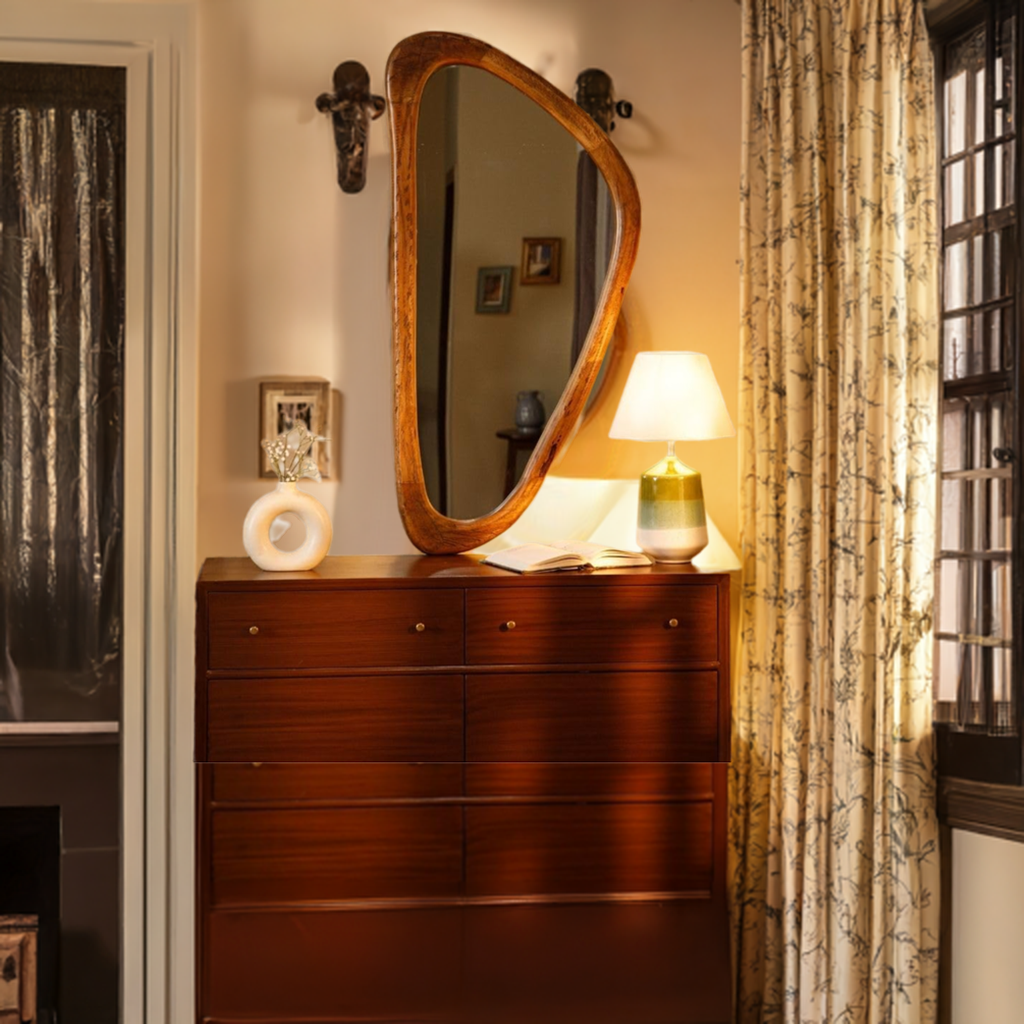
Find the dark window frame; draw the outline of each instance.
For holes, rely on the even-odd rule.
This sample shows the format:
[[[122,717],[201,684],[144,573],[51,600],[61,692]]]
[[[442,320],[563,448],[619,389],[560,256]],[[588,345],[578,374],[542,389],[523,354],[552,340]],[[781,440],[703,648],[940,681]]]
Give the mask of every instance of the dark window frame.
[[[1024,729],[1021,722],[1024,709],[1024,525],[1021,458],[1024,454],[1024,365],[1024,244],[1021,232],[1021,211],[1024,207],[1021,169],[1024,152],[1024,135],[1019,128],[1024,105],[1021,71],[1024,67],[1023,12],[1004,0],[948,0],[930,7],[929,18],[936,64],[938,164],[940,187],[940,250],[944,268],[946,245],[1008,223],[1015,227],[1015,256],[1011,292],[1014,302],[1011,369],[994,373],[980,373],[940,385],[940,400],[991,393],[1004,388],[1012,395],[1012,426],[1008,436],[1014,457],[1012,463],[1011,590],[1012,666],[1010,678],[1016,700],[1012,734],[993,734],[987,727],[935,722],[940,777],[940,810],[948,810],[949,794],[956,794],[956,827],[970,827],[969,801],[963,795],[983,786],[991,797],[991,786],[1021,787],[1024,782]],[[1013,215],[988,213],[950,228],[946,227],[945,121],[944,98],[946,48],[976,26],[987,23],[987,56],[991,65],[995,46],[993,30],[998,15],[1017,10],[1014,56],[1015,117]],[[1024,838],[1020,810],[1024,805],[1024,789],[1009,792],[999,805],[1017,808],[1006,828]],[[1004,827],[991,821],[992,799],[986,805],[988,818],[976,822],[979,832]],[[993,75],[985,76],[990,119],[994,94]],[[968,173],[964,175],[965,202],[974,202]],[[993,189],[993,160],[988,160],[987,170],[989,198]],[[990,702],[986,721],[992,722]]]

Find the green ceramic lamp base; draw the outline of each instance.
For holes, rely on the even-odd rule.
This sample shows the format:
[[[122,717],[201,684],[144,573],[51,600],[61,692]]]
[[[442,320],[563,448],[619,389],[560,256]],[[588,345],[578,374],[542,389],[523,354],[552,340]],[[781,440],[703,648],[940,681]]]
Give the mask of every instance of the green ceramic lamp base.
[[[669,442],[667,456],[641,476],[637,540],[641,549],[658,562],[687,563],[707,545],[708,539],[700,473],[682,463],[674,454],[674,442]]]

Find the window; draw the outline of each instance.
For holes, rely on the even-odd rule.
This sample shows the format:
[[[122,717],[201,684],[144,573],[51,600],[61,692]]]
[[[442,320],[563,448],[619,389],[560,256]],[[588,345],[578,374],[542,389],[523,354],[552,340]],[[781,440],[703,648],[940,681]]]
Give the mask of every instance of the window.
[[[1021,783],[1021,669],[1024,653],[1020,648],[1022,602],[1017,595],[1024,578],[1019,533],[1021,435],[1020,394],[1021,245],[1019,227],[1019,20],[1017,0],[984,0],[936,36],[942,211],[940,518],[936,575],[935,713],[941,774],[989,782]]]

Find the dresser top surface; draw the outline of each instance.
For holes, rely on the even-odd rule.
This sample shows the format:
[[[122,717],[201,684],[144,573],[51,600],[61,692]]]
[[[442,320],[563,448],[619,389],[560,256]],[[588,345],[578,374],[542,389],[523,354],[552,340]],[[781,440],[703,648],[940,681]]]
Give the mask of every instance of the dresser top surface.
[[[596,578],[614,585],[641,585],[652,582],[706,583],[728,578],[728,573],[704,572],[690,565],[655,564],[639,568],[563,571],[534,574],[519,574],[482,564],[482,555],[354,555],[328,557],[314,570],[298,572],[264,572],[247,557],[212,558],[205,561],[199,576],[199,586],[238,589],[283,584],[329,589],[336,587],[380,584],[406,586],[422,585],[464,587],[469,586],[578,585],[583,581]]]

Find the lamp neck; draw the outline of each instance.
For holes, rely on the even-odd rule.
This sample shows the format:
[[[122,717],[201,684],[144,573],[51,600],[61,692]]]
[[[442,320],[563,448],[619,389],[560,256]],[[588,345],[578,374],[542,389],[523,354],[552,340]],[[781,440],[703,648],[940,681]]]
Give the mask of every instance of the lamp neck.
[[[671,458],[675,458],[675,443],[674,439],[667,442],[667,457],[671,459]]]

